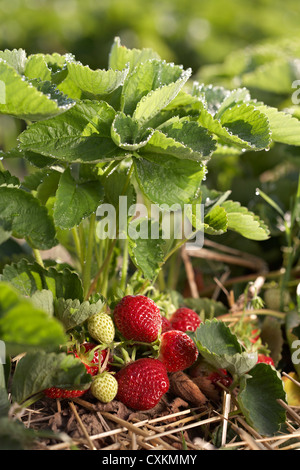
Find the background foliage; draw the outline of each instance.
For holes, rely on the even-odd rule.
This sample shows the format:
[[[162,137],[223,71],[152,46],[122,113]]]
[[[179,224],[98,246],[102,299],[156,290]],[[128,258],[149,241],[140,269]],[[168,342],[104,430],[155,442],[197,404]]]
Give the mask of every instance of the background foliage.
[[[44,53],[72,54],[84,65],[89,65],[91,69],[108,68],[107,58],[113,41],[117,35],[128,48],[152,47],[165,61],[192,68],[193,76],[198,82],[231,89],[245,87],[251,92],[251,98],[300,118],[300,111],[293,83],[300,79],[300,3],[296,0],[216,0],[192,2],[187,0],[149,0],[145,3],[137,0],[52,0],[0,0],[0,50],[21,48],[29,54]],[[299,151],[281,131],[280,144],[275,139],[269,151],[248,152],[217,151],[209,162],[206,183],[208,190],[224,192],[231,191],[230,198],[258,215],[270,229],[271,237],[267,240],[250,240],[233,231],[229,231],[218,237],[218,243],[254,255],[273,272],[285,265],[287,274],[282,280],[284,289],[288,288],[284,305],[274,305],[274,295],[263,297],[266,303],[273,301],[272,309],[295,310],[296,296],[289,297],[289,290],[293,295],[299,279],[291,274],[299,267],[300,192],[298,182],[300,163]],[[73,289],[78,277],[62,264],[59,273],[47,265],[47,271],[32,262],[30,249],[26,244],[21,246],[10,239],[0,245],[0,272],[5,280],[19,289],[22,294],[34,296],[36,323],[31,326],[40,330],[40,338],[33,334],[28,334],[28,350],[35,347],[35,341],[40,341],[45,348],[49,347],[47,341],[43,344],[43,332],[47,330],[60,344],[64,332],[55,320],[44,315],[44,310],[51,314],[52,296],[57,297],[56,314],[69,328],[70,312],[76,307],[79,320],[83,321],[92,313],[99,299],[87,306],[83,301],[83,291]],[[17,194],[18,183],[26,178],[27,189],[39,189],[38,196],[42,202],[52,196],[47,190],[57,186],[58,175],[55,171],[45,178],[45,185],[39,186],[41,173],[30,174],[31,168],[25,160],[14,158],[3,166],[17,177],[0,183],[11,186],[5,193]],[[13,305],[18,297],[8,284],[3,287],[0,297],[0,309],[9,327],[5,333],[10,353],[19,353],[25,345],[15,342],[13,324],[17,330],[18,309],[11,309],[4,299],[9,296]],[[80,194],[88,192],[88,206],[98,201],[99,189],[97,184],[86,188],[84,182],[76,187],[71,174],[65,172],[65,186],[60,188],[58,196],[67,207],[68,199],[75,196],[78,201],[78,210],[85,212]],[[24,129],[24,122],[11,116],[0,115],[0,150],[7,152],[16,147],[16,138]],[[209,285],[213,278],[227,270],[222,261],[197,259],[193,265],[202,278],[198,287]],[[55,207],[55,218],[63,239],[64,230],[77,223],[76,213],[71,221],[65,218],[66,206]],[[52,239],[52,229],[45,218],[42,240],[31,240],[43,250],[43,244]],[[50,353],[47,372],[65,367],[64,359]],[[245,384],[239,398],[247,414],[251,408],[251,394]],[[86,386],[83,370],[72,363],[67,363],[68,372]],[[22,387],[14,389],[15,399],[26,401],[23,384],[24,375],[21,368],[19,379]],[[230,267],[232,277],[248,273],[246,265],[234,265]],[[128,246],[137,261],[143,257],[144,249],[133,245]],[[177,269],[178,285],[168,284],[184,293],[185,280]],[[15,201],[25,214],[30,203],[29,196],[21,201]],[[299,339],[299,322],[286,330],[288,338],[294,332]],[[20,307],[27,317],[33,308],[26,302],[21,302]],[[44,370],[37,357],[30,356],[38,372]],[[5,212],[4,191],[0,192],[0,213]],[[204,299],[196,299],[195,304],[202,313],[205,309]],[[236,205],[228,201],[224,204],[230,212],[238,212]],[[140,161],[137,170],[141,175],[149,163]],[[238,283],[234,288],[236,299],[245,286]],[[168,267],[171,272],[176,268],[176,257]],[[258,372],[254,382],[259,386],[261,378]],[[20,223],[17,228],[21,237],[23,228]],[[209,357],[217,353],[206,348]],[[28,256],[28,261],[16,262]],[[35,221],[29,220],[27,228]]]
[[[79,60],[93,68],[106,68],[108,54],[114,37],[118,35],[127,47],[151,47],[164,59],[192,68],[193,75],[200,82],[219,84],[231,88],[245,85],[251,92],[251,96],[282,109],[293,107],[292,111],[297,114],[299,110],[291,101],[293,92],[292,81],[300,78],[299,63],[300,36],[299,32],[300,6],[298,0],[229,0],[225,2],[221,0],[193,2],[186,0],[148,0],[146,5],[136,0],[105,0],[97,2],[90,0],[16,0],[9,2],[0,0],[0,50],[18,48],[26,50],[27,54],[56,52],[63,54],[70,52]],[[283,261],[281,247],[285,240],[275,212],[255,194],[256,187],[260,187],[281,206],[284,212],[288,211],[291,197],[296,190],[299,161],[298,150],[278,143],[267,153],[247,152],[241,155],[214,156],[208,168],[207,186],[221,191],[232,190],[231,197],[263,217],[270,227],[273,238],[264,244],[252,243],[231,233],[222,236],[222,243],[235,244],[240,248],[264,256],[267,262],[275,269],[281,266]],[[15,140],[20,131],[21,122],[11,117],[0,116],[0,146],[5,152],[15,146]],[[18,162],[16,170],[22,174],[27,173],[23,162]]]

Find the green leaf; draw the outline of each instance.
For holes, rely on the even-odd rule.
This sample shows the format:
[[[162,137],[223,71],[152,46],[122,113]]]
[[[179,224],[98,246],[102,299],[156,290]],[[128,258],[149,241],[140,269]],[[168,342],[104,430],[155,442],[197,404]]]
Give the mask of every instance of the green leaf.
[[[200,186],[205,174],[206,168],[199,163],[191,160],[181,160],[171,156],[154,154],[145,154],[142,158],[134,159],[135,170],[137,181],[143,193],[154,203],[160,206],[178,204],[182,207],[185,204],[191,203],[198,195]]]
[[[156,130],[143,148],[141,149],[140,154],[147,153],[153,154],[155,153],[164,155],[164,154],[176,157],[180,159],[189,159],[199,161],[207,161],[210,156],[216,147],[216,144],[207,131],[196,122],[194,122],[182,119],[175,118],[168,121],[160,127],[160,130]]]
[[[186,214],[192,225],[196,230],[201,230],[210,235],[220,235],[226,232],[228,227],[228,221],[227,214],[224,208],[218,205],[212,206],[206,214],[204,212],[204,218],[199,218],[199,214],[197,213],[197,209],[193,204],[192,207],[187,209]],[[196,205],[200,203],[200,198],[199,201],[196,201]]]
[[[199,85],[198,81],[193,83],[192,95],[199,97],[204,104],[205,108],[209,111],[209,113],[216,117],[220,117],[225,110],[237,104],[250,101],[250,95],[249,91],[245,88],[240,88],[232,90],[228,90],[221,86],[203,85],[205,84]]]
[[[151,91],[138,102],[133,115],[134,119],[138,121],[140,126],[144,126],[148,122],[155,116],[173,100],[190,77],[191,73],[191,69],[187,69],[189,70],[184,71],[181,76],[176,82],[156,88],[152,91]]]
[[[17,263],[13,263],[4,267],[1,280],[11,283],[21,294],[31,297],[36,291],[42,291],[43,289],[50,290],[55,298],[78,299],[83,302],[83,291],[81,281],[77,273],[71,271],[67,268],[65,268],[60,271],[53,267],[45,268],[41,267],[37,262],[31,263],[24,259]]]
[[[36,198],[40,201],[42,205],[46,205],[47,202],[50,197],[55,196],[61,174],[61,172],[55,169],[43,168],[27,175],[25,177],[22,183],[22,187],[30,190],[31,191],[36,191]]]
[[[238,104],[226,109],[219,118],[213,117],[203,106],[198,122],[212,133],[219,137],[220,141],[225,144],[234,145],[245,150],[252,150],[257,151],[268,148],[270,144],[270,132],[268,120],[266,116],[252,105],[246,103]]]
[[[97,208],[103,199],[103,187],[100,181],[90,181],[81,183],[76,181],[72,176],[70,168],[69,168],[61,175],[56,196],[53,216],[56,226],[57,226],[63,229],[70,229],[80,224],[81,221],[96,211]]]
[[[35,349],[56,348],[66,341],[63,328],[59,321],[50,317],[47,312],[36,307],[34,303],[20,295],[11,285],[5,282],[0,282],[0,337],[5,342],[7,355],[15,355]]]
[[[267,240],[269,237],[269,230],[265,223],[257,216],[245,207],[241,206],[239,202],[231,201],[229,200],[222,203],[221,205],[225,210],[227,215],[228,221],[228,229],[235,231],[239,233],[243,236],[250,239],[255,240]]]
[[[27,354],[19,361],[14,374],[12,389],[12,396],[14,401],[20,404],[24,403],[27,399],[34,395],[54,386],[59,388],[72,389],[78,389],[83,390],[89,387],[92,379],[90,375],[86,371],[84,364],[78,359],[73,356],[62,353],[48,353],[39,351],[34,353]]]
[[[296,75],[298,78],[297,72],[294,71],[295,67],[288,59],[288,57],[284,57],[264,63],[260,64],[255,68],[247,73],[244,73],[241,78],[243,84],[248,87],[254,89],[264,90],[269,93],[290,94],[291,92],[291,85]]]
[[[88,66],[84,66],[79,62],[69,62],[67,65],[69,76],[78,88],[80,88],[83,92],[96,96],[94,97],[101,96],[111,93],[119,87],[123,85],[125,79],[128,73],[128,67],[121,71],[111,69],[107,70],[93,70]]]
[[[142,125],[170,103],[175,97],[191,75],[191,70],[184,71],[182,67],[167,63],[165,61],[152,59],[146,62],[138,64],[132,72],[127,77],[123,86],[121,97],[121,110],[126,114],[132,115]]]
[[[217,316],[223,314],[227,313],[228,309],[226,307],[222,302],[213,300],[213,299],[203,297],[201,298],[183,298],[181,306],[186,306],[196,311],[199,315],[203,314],[205,318],[212,318]]]
[[[48,168],[44,168],[46,169],[37,170],[30,173],[26,175],[25,176],[22,183],[22,187],[27,189],[31,191],[36,191],[41,183],[42,183],[49,173],[49,171],[51,172],[56,170],[49,170]]]
[[[32,448],[38,437],[38,432],[32,429],[27,429],[23,423],[10,417],[4,416],[6,417],[0,417],[0,450],[10,450],[14,451],[19,450],[28,450]],[[53,432],[53,438],[55,435]]]
[[[213,320],[207,320],[200,325],[195,332],[191,335],[195,342],[198,348],[200,353],[213,367],[218,368],[226,369],[233,375],[241,376],[251,369],[257,363],[257,353],[249,353],[243,350],[236,336],[232,333],[227,325],[223,322],[214,318]]]
[[[164,259],[163,247],[166,242],[160,238],[152,238],[151,235],[152,231],[158,231],[159,228],[156,222],[144,218],[140,218],[131,221],[128,226],[129,252],[132,261],[137,268],[140,269],[145,279],[153,280],[157,275],[160,269],[160,266]]]
[[[27,58],[25,50],[21,49],[16,50],[18,49],[9,50],[7,49],[3,51],[0,51],[0,59],[1,59],[16,70],[18,74],[23,75],[26,67]]]
[[[242,351],[241,345],[239,343],[237,337],[233,334],[228,326],[223,322],[214,318],[213,320],[208,320],[202,323],[199,328],[197,328],[195,336],[196,341],[199,345],[201,350],[205,351],[206,349],[210,354],[221,356],[225,354],[229,355],[233,355],[237,353],[241,353]]]
[[[109,175],[101,176],[100,179],[103,185],[105,193],[105,200],[111,204],[115,207],[118,207],[120,200],[120,196],[127,196],[127,203],[128,207],[136,203],[137,195],[134,186],[130,182],[128,185],[128,168],[124,166],[125,167],[118,167],[111,173]]]
[[[8,414],[10,406],[10,401],[9,401],[7,392],[5,387],[1,387],[0,390],[0,419]],[[1,367],[3,370],[3,365],[0,365],[0,369]]]
[[[44,55],[42,54],[35,54],[31,56],[27,60],[24,72],[25,76],[30,79],[35,79],[37,78],[43,81],[51,81],[51,72],[50,68],[49,68]]]
[[[111,134],[112,139],[117,146],[125,150],[130,151],[134,151],[146,145],[149,140],[153,134],[153,129],[148,129],[142,133],[137,122],[130,116],[128,116],[123,113],[117,113],[112,125]]]
[[[0,101],[0,114],[8,114],[23,119],[35,121],[52,117],[65,112],[73,106],[75,102],[64,95],[49,82],[39,82],[35,80],[32,82],[23,78],[12,66],[0,59],[0,81],[5,85],[5,99]]]
[[[44,311],[48,313],[49,317],[54,315],[54,308],[53,301],[54,303],[53,295],[52,291],[44,289],[40,290],[42,291],[36,291],[30,298],[30,299],[32,303],[35,307]]]
[[[34,152],[21,150],[18,146],[15,148],[8,150],[10,151],[4,152],[0,151],[0,157],[4,159],[15,159],[13,158],[23,159],[23,158],[29,162],[35,167],[40,168],[44,168],[53,166],[56,162],[55,158],[48,157]]]
[[[109,68],[121,71],[125,69],[128,64],[131,72],[139,63],[143,63],[149,60],[154,59],[160,59],[159,55],[153,50],[148,48],[144,48],[140,50],[135,48],[129,49],[122,45],[121,46],[120,38],[116,37],[110,51],[109,58]]]
[[[90,304],[87,300],[81,303],[78,299],[64,299],[60,298],[55,301],[55,315],[62,323],[66,331],[74,328],[80,325],[85,322],[88,318],[96,313],[100,312],[103,307],[104,303],[100,300],[94,304]]]
[[[267,106],[261,103],[255,103],[256,108],[267,116],[273,141],[291,145],[300,146],[300,122],[298,119],[287,113],[280,111],[273,107]]]
[[[54,157],[64,161],[75,162],[94,162],[125,158],[126,155],[124,151],[116,147],[111,138],[111,126],[116,113],[113,108],[103,101],[91,101],[87,100],[79,102],[71,109],[61,116],[34,124],[28,127],[19,137],[20,147],[24,150],[40,153],[47,156]]]
[[[262,435],[267,436],[274,435],[284,423],[286,419],[284,408],[276,401],[280,399],[285,401],[285,394],[282,381],[276,370],[272,367],[266,364],[260,363],[255,366],[249,373],[251,377],[247,376],[241,378],[240,389],[237,398],[239,405],[249,425]]]
[[[15,186],[19,187],[20,186],[20,182],[18,178],[15,176],[11,175],[9,171],[5,170],[7,171],[0,171],[0,186]]]
[[[46,208],[40,205],[39,201],[32,195],[16,187],[8,187],[0,186],[0,207],[1,221],[6,223],[10,230],[16,238],[25,238],[32,247],[44,250],[52,247],[57,244],[56,235],[56,231],[51,217],[48,213]]]
[[[220,206],[214,206],[204,217],[204,230],[206,234],[213,235],[220,235],[226,232],[228,228],[228,219],[226,210]],[[195,226],[197,229],[197,224]]]

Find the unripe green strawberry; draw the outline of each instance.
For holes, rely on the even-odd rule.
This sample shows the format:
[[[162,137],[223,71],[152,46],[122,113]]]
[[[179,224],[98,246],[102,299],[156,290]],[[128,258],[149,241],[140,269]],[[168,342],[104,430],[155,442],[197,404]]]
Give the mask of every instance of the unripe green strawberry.
[[[91,316],[88,320],[88,329],[89,333],[94,339],[100,343],[109,344],[114,340],[115,334],[115,329],[113,321],[111,317],[107,313],[101,312]]]
[[[94,377],[91,387],[91,392],[95,398],[104,403],[108,403],[112,401],[115,397],[117,393],[118,389],[118,383],[114,376],[110,373],[106,371]]]
[[[265,291],[264,298],[266,306],[269,309],[279,311],[280,309],[281,297],[281,293],[279,288],[270,288]],[[284,291],[283,294],[283,307],[287,307],[290,301],[290,296],[288,291]]]

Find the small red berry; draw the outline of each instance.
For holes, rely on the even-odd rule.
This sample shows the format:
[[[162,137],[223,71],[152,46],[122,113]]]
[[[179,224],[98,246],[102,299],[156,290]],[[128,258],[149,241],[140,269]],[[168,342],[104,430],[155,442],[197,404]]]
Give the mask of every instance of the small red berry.
[[[207,378],[215,385],[218,385],[218,382],[222,384],[226,387],[229,387],[232,383],[233,380],[232,379],[228,374],[227,370],[223,369],[219,369],[218,371],[215,371],[210,374]]]
[[[164,332],[172,330],[173,328],[169,320],[164,316],[162,316],[162,326],[161,333],[165,333]]]
[[[274,367],[275,367],[275,364],[272,358],[271,357],[264,354],[258,354],[258,358],[257,363],[265,363],[270,365]]]
[[[54,387],[49,388],[44,390],[44,394],[49,398],[55,399],[74,398],[82,396],[88,390],[68,390],[60,388]]]
[[[115,374],[115,377],[118,383],[118,390],[116,398],[128,407],[137,410],[146,410],[155,407],[159,402],[161,398],[169,389],[169,381],[167,371],[164,365],[158,359],[150,358],[140,358],[126,366]]]
[[[119,331],[126,339],[150,343],[156,340],[162,325],[162,319],[160,311],[157,305],[152,300],[147,297],[142,295],[132,296],[128,295],[123,298],[114,309],[114,321],[116,326]]]
[[[185,307],[181,307],[174,312],[170,319],[171,324],[174,329],[182,331],[195,331],[200,325],[201,321],[198,314],[193,310]]]
[[[95,350],[92,359],[90,356],[92,350],[97,347],[97,344],[86,342],[81,345],[80,351],[77,351],[73,354],[82,361],[86,368],[88,373],[93,376],[97,374],[99,370],[99,364],[101,367],[106,357],[107,353],[106,349],[99,351],[99,349]],[[99,363],[99,353],[100,354],[100,365]]]
[[[166,332],[161,335],[161,340],[160,351],[158,359],[163,362],[168,372],[174,372],[187,369],[195,362],[198,356],[198,350],[193,340],[184,332],[177,330],[172,330]]]
[[[258,341],[259,337],[260,337],[258,333],[258,335],[254,335],[260,330],[256,329],[254,329],[251,331],[251,335],[254,336],[250,338],[250,342],[254,344]]]

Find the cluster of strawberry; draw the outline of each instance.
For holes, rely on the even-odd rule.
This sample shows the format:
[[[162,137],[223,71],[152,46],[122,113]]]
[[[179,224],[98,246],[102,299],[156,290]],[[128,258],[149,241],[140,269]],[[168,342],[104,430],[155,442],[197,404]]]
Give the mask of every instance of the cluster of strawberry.
[[[214,370],[210,368],[200,359],[197,347],[187,332],[196,330],[202,324],[199,316],[194,310],[185,307],[179,308],[168,318],[162,314],[159,308],[154,301],[144,295],[126,295],[116,306],[111,314],[104,312],[99,312],[88,319],[87,326],[89,341],[69,351],[82,361],[92,378],[90,389],[93,396],[105,404],[116,398],[130,408],[137,410],[146,410],[155,407],[162,397],[170,388],[169,374],[188,369],[191,377],[205,376],[209,383],[216,387],[220,384],[228,388],[231,384],[232,378],[225,369]],[[46,396],[53,398],[72,398],[82,396],[88,390],[70,390],[53,387],[44,391]],[[263,362],[274,366],[273,360],[261,352],[258,356],[258,362]],[[259,338],[259,331],[254,329],[251,334],[250,343],[256,343]],[[114,352],[119,349],[122,351],[123,359]],[[133,352],[130,357],[129,351]]]
[[[156,303],[146,296],[140,295],[132,296],[128,295],[122,298],[115,308],[112,315],[102,312],[92,316],[88,321],[88,330],[90,337],[94,339],[96,343],[88,342],[81,345],[80,351],[72,351],[85,365],[87,370],[93,377],[90,389],[92,394],[102,402],[106,403],[111,401],[115,398],[131,408],[137,410],[145,410],[153,408],[169,389],[169,373],[184,370],[192,366],[198,358],[198,350],[194,342],[186,332],[195,330],[202,323],[196,311],[186,308],[180,308],[168,319],[162,315],[160,310]],[[111,354],[117,344],[136,350],[138,347],[143,352],[126,362],[116,372]],[[49,398],[71,398],[83,395],[87,390],[66,390],[53,387],[44,391]]]

